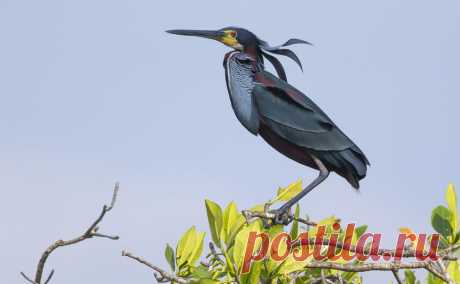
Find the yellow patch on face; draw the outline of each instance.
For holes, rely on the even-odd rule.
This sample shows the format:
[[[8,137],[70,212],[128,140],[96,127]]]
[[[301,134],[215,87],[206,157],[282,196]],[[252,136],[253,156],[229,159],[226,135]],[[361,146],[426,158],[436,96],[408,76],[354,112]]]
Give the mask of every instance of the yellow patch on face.
[[[237,38],[236,40],[237,35],[236,31],[232,30],[225,30],[224,32],[224,36],[221,37],[220,41],[224,44],[233,48],[237,49],[242,50],[242,45],[238,42]]]

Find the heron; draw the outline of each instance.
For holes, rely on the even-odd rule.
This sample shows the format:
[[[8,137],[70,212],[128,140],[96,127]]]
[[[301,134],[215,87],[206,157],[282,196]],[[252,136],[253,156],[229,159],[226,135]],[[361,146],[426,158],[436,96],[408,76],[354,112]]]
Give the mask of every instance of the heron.
[[[286,47],[296,44],[312,44],[304,40],[293,38],[278,46],[272,46],[247,29],[235,27],[228,27],[217,30],[186,30],[182,29],[168,30],[169,34],[198,37],[215,40],[233,49],[225,54],[223,63],[227,88],[233,110],[240,123],[251,133],[262,138],[272,147],[285,156],[301,164],[319,171],[318,176],[299,193],[277,209],[271,211],[273,217],[273,223],[287,225],[292,219],[290,208],[321,183],[333,172],[344,178],[352,187],[358,190],[360,186],[359,182],[366,176],[367,168],[370,164],[364,153],[329,117],[322,109],[303,93],[288,83],[285,70],[276,55],[286,56],[294,61],[302,70],[302,65],[297,55],[291,50]],[[278,76],[265,70],[264,58],[272,64]]]

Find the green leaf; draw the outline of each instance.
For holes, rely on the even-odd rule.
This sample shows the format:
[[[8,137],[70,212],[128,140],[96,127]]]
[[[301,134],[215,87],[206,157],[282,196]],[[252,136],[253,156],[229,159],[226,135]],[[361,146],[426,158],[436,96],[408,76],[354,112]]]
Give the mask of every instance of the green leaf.
[[[229,231],[232,227],[233,223],[235,222],[238,217],[239,213],[237,209],[236,205],[232,200],[225,209],[223,213],[223,226],[222,224],[223,239],[225,240],[227,236]]]
[[[296,260],[293,255],[292,252],[281,265],[277,272],[278,275],[283,275],[287,276],[289,274],[293,272],[300,271],[304,271],[305,269],[305,265],[309,263],[314,260],[313,256],[309,256],[308,258],[303,261]]]
[[[174,249],[168,244],[167,243],[165,250],[165,257],[173,272],[174,270],[175,272],[175,260]]]
[[[367,225],[363,225],[358,227],[355,229],[355,232],[358,240],[364,233],[365,233],[368,227]]]
[[[427,279],[427,284],[444,284],[444,281],[439,278],[433,274],[431,273],[429,273]]]
[[[348,281],[345,283],[353,283],[353,279],[359,278],[359,274],[356,272],[352,272],[344,271],[346,272],[342,272],[341,275],[343,279],[343,280]]]
[[[330,233],[332,230],[332,226],[335,222],[339,222],[341,220],[334,216],[330,216],[330,217],[324,219],[320,221],[317,225],[317,226],[312,227],[308,232],[308,235],[311,236],[315,236],[319,227],[323,225],[326,227],[326,233]]]
[[[273,202],[280,201],[288,201],[301,192],[303,188],[302,187],[302,182],[303,181],[299,180],[295,182],[284,188],[280,188],[277,193],[277,195]]]
[[[451,225],[452,220],[453,218],[452,214],[449,209],[441,205],[437,207],[432,211],[432,217],[431,219],[433,228],[440,234],[444,237],[447,238],[451,237],[453,234],[453,229]]]
[[[232,248],[232,256],[235,263],[237,267],[239,273],[241,273],[241,270],[248,241],[249,235],[251,232],[255,232],[260,233],[262,229],[261,221],[259,220],[253,222],[239,231],[235,238],[235,242]],[[254,247],[254,251],[258,251],[260,247],[261,243],[260,239],[258,238]]]
[[[264,212],[265,206],[265,204],[260,204],[256,205],[249,209],[249,211],[256,212]]]
[[[194,248],[187,260],[188,264],[192,266],[195,265],[196,261],[200,258],[203,251],[204,241],[205,233],[203,232],[197,232],[194,239]]]
[[[438,250],[442,250],[446,249],[451,246],[450,245],[448,242],[448,240],[444,237],[442,235],[439,241]],[[432,238],[432,236],[428,236],[428,241],[431,242]]]
[[[262,261],[258,261],[252,263],[250,270],[248,273],[241,275],[240,279],[240,283],[243,284],[256,284],[260,283],[260,276],[262,268]]]
[[[294,216],[295,220],[293,221],[290,233],[291,239],[294,240],[297,238],[299,229],[299,223],[297,219],[298,217],[299,219],[300,212],[300,208],[299,204],[296,204],[296,206]]]
[[[452,228],[454,232],[458,232],[458,220],[457,199],[455,189],[453,185],[454,184],[449,184],[446,192],[446,196],[445,196],[448,206],[448,208],[452,214],[451,225]],[[451,238],[452,243],[454,243],[455,236]]]
[[[192,281],[189,283],[194,284],[218,284],[222,282],[216,280],[203,278],[196,281]],[[173,283],[175,283],[174,281]]]
[[[221,243],[220,239],[222,227],[223,218],[222,217],[222,211],[219,205],[216,203],[210,200],[206,199],[205,203],[209,225],[213,242],[219,247],[221,247]]]
[[[185,266],[193,266],[200,256],[203,250],[203,244],[205,233],[203,232],[201,233],[196,231],[195,226],[192,226],[182,237],[179,241],[176,250],[176,266],[179,271]]]
[[[226,267],[228,271],[231,276],[235,276],[237,272],[238,271],[235,271],[236,266],[235,262],[233,258],[233,254],[234,246],[228,250],[229,251],[223,250],[222,252],[225,258],[226,263],[227,265]]]
[[[223,216],[223,224],[221,234],[221,239],[226,243],[227,247],[230,247],[238,231],[241,229],[245,222],[244,216],[239,212],[235,203],[231,202],[224,211]]]
[[[266,263],[265,267],[268,273],[273,276],[277,274],[283,262],[281,261],[276,261],[271,257],[269,257]],[[273,241],[273,239],[281,233],[283,232],[284,226],[285,225],[275,225],[270,227],[268,231],[269,239]],[[284,252],[285,251],[287,247],[285,242],[281,242],[278,248],[280,252]]]
[[[192,226],[181,238],[178,243],[176,249],[176,264],[178,269],[180,269],[186,262],[188,258],[194,249],[194,245],[195,233],[196,231],[195,226]]]
[[[454,239],[454,243],[458,243],[460,240],[460,232],[459,230],[456,234],[455,238]]]
[[[192,273],[191,275],[192,277],[200,279],[200,282],[200,283],[204,283],[201,281],[205,280],[204,281],[210,280],[212,277],[211,271],[208,270],[208,268],[202,265],[200,265],[192,269]],[[208,283],[207,281],[206,283]],[[211,283],[210,281],[209,283]]]
[[[405,275],[405,279],[404,283],[407,284],[416,284],[416,278],[414,272],[411,270],[406,270],[404,271]]]
[[[450,276],[455,283],[460,283],[460,263],[457,261],[451,261],[448,266],[447,269],[448,272]]]

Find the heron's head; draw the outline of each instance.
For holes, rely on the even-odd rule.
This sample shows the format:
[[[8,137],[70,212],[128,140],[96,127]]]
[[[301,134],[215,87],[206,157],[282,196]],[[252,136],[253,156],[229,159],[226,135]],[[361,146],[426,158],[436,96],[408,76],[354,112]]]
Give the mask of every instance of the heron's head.
[[[270,61],[274,66],[281,79],[286,80],[286,76],[282,65],[277,58],[267,53],[269,53],[287,56],[292,59],[302,68],[301,62],[293,51],[285,48],[284,47],[294,44],[302,43],[312,45],[309,42],[298,39],[290,39],[284,44],[277,46],[270,46],[267,42],[260,39],[253,33],[246,29],[234,27],[228,27],[217,30],[169,30],[166,32],[173,34],[187,36],[192,36],[212,39],[220,42],[234,49],[251,54],[258,60],[263,61],[263,57]]]
[[[201,37],[215,40],[220,42],[228,46],[237,50],[243,51],[250,48],[257,47],[260,42],[256,35],[246,29],[234,27],[227,27],[217,30],[169,30],[166,32],[173,34],[179,35]]]

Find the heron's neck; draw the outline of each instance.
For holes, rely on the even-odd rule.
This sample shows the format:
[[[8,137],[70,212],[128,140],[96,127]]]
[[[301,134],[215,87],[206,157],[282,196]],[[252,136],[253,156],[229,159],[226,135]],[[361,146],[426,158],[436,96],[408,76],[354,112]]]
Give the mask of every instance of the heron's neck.
[[[263,68],[263,61],[262,52],[258,46],[256,45],[252,45],[254,46],[245,47],[244,51],[243,52],[248,55],[255,60],[257,66]]]
[[[240,60],[244,59],[249,60],[245,63],[251,67],[252,72],[258,72],[264,70],[264,65],[262,56],[256,53],[247,53],[246,50],[244,51],[233,50],[225,54],[224,58],[223,63],[224,68],[227,68],[227,62],[231,56],[236,54],[240,54],[239,59],[240,57]]]
[[[251,56],[245,52],[235,51],[227,53],[224,61],[225,75],[228,91],[233,109],[238,119],[242,124],[245,127],[253,134],[257,134],[259,125],[259,121],[252,96],[252,92],[255,83],[254,79],[254,75],[257,62],[253,60]]]

